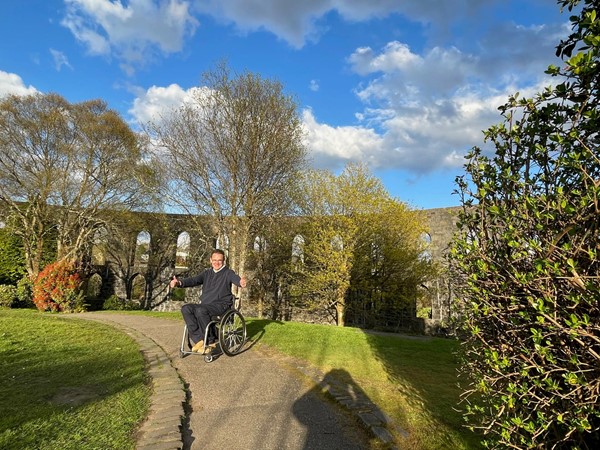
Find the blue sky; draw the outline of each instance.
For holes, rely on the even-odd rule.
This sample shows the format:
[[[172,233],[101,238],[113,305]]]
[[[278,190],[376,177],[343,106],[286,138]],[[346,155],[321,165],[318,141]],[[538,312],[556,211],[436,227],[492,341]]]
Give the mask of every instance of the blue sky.
[[[554,0],[111,0],[3,0],[0,5],[0,95],[56,92],[72,102],[102,98],[136,129],[159,112],[179,104],[191,89],[200,86],[202,74],[224,59],[235,72],[249,71],[281,81],[287,93],[296,97],[307,134],[307,142],[312,166],[339,172],[348,162],[365,161],[393,196],[419,209],[459,205],[459,198],[453,194],[455,176],[463,174],[464,155],[474,146],[483,146],[483,130],[501,121],[497,108],[515,91],[530,96],[550,83],[543,70],[550,64],[558,64],[554,47],[569,34],[568,12],[562,13]]]

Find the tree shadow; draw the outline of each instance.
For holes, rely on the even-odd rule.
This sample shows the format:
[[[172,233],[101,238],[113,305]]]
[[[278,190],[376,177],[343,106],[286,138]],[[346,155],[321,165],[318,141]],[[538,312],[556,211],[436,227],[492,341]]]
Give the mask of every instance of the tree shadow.
[[[387,430],[394,425],[385,414],[373,403],[365,392],[353,379],[349,372],[344,369],[332,369],[319,380],[314,380],[318,383],[294,403],[293,411],[298,420],[306,426],[307,433],[303,449],[377,449],[394,448],[393,435]],[[324,424],[322,420],[316,420],[314,412],[315,407],[314,397],[324,395],[346,411],[345,420],[340,420],[340,415],[330,416],[330,424]],[[329,427],[335,427],[339,433],[332,432],[328,434]]]
[[[265,319],[253,319],[246,322],[247,338],[247,342],[245,346],[244,351],[246,351],[252,347],[261,340],[265,333],[265,326],[273,324],[282,325],[284,322]]]

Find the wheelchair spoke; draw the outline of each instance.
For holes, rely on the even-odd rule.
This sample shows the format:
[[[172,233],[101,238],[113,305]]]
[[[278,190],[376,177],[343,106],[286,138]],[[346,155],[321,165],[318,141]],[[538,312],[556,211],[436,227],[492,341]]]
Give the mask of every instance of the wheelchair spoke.
[[[246,331],[245,322],[239,311],[233,310],[226,314],[223,318],[219,332],[220,336],[220,341],[223,352],[229,356],[232,356],[240,352],[246,340]]]

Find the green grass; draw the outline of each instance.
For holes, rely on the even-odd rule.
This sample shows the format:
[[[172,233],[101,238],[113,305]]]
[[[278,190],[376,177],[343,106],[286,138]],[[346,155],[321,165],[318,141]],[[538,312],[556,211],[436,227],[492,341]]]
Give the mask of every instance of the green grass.
[[[149,404],[150,389],[144,369],[144,361],[135,340],[108,325],[29,310],[0,310],[0,448],[7,450],[43,449],[48,450],[135,449],[135,432],[139,423],[145,418]]]

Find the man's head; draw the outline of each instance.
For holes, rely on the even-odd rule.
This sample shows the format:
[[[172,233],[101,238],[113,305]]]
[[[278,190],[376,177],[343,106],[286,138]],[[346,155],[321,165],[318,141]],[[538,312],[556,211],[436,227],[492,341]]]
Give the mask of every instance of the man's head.
[[[216,249],[212,251],[210,258],[210,262],[213,269],[217,271],[223,267],[225,263],[225,254],[223,250],[219,249]]]

